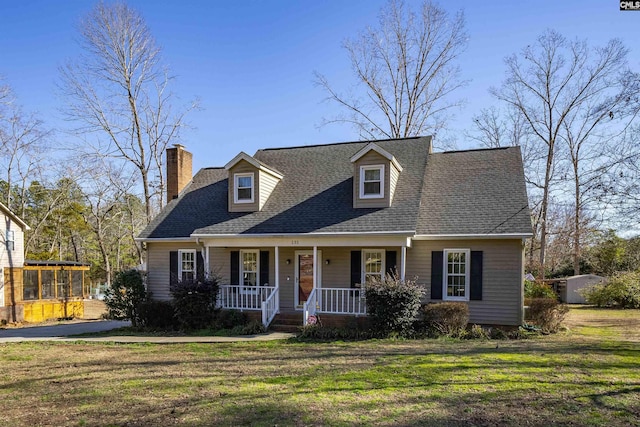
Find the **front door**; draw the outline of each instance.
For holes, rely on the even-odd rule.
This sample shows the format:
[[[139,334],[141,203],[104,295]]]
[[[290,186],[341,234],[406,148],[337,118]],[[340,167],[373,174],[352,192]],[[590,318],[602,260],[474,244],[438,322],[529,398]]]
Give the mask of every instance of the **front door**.
[[[297,306],[302,306],[307,300],[313,289],[313,271],[314,267],[313,256],[313,251],[296,251],[296,283],[297,281],[295,300]],[[320,252],[318,250],[318,260],[321,259]],[[320,277],[320,270],[318,269],[318,281]],[[320,266],[320,262],[318,261],[318,268]]]

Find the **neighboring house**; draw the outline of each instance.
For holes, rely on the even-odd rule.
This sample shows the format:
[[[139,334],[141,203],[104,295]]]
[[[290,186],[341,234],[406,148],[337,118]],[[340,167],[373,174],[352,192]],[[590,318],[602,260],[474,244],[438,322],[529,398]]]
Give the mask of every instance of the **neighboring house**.
[[[579,291],[593,285],[604,282],[605,278],[601,276],[590,274],[580,275],[568,277],[565,279],[565,284],[560,290],[560,297],[562,301],[571,304],[586,304],[586,301]]]
[[[30,261],[24,259],[25,245],[24,233],[30,229],[28,225],[0,202],[0,217],[2,221],[0,232],[0,321],[19,322],[25,321],[36,322],[51,319],[73,317],[86,317],[86,305],[93,303],[84,301],[88,291],[85,285],[84,273],[89,270],[88,264],[62,261]]]
[[[462,301],[468,304],[472,323],[519,326],[523,318],[523,241],[532,234],[520,149],[516,147],[433,153],[430,137],[409,138],[258,150],[253,157],[242,152],[222,167],[203,168],[191,179],[192,155],[179,145],[167,150],[168,205],[137,238],[147,246],[148,288],[155,299],[170,300],[169,283],[197,278],[209,271],[223,278],[219,304],[224,308],[261,311],[265,325],[278,313],[299,313],[301,325],[310,314],[359,316],[367,314],[362,283],[395,270],[401,278],[415,279],[426,289],[425,302]]]
[[[9,286],[5,286],[5,282],[11,283],[11,278],[15,268],[22,268],[24,263],[24,235],[25,231],[30,229],[28,225],[8,208],[4,204],[0,203],[0,277],[0,320],[9,318],[12,310],[7,306],[11,305],[14,296]]]

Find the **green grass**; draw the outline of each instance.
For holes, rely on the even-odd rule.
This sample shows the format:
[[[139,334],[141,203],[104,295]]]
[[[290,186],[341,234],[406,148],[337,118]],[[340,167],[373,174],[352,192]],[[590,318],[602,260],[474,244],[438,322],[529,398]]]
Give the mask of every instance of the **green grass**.
[[[32,342],[0,345],[0,425],[24,426],[39,425],[224,425],[287,426],[310,425],[428,425],[439,426],[476,425],[586,425],[619,426],[640,425],[640,341],[633,331],[640,331],[640,312],[572,310],[567,323],[569,330],[557,335],[519,341],[393,340],[318,343],[282,342],[258,342],[164,345]],[[598,325],[607,330],[605,335],[594,329]]]

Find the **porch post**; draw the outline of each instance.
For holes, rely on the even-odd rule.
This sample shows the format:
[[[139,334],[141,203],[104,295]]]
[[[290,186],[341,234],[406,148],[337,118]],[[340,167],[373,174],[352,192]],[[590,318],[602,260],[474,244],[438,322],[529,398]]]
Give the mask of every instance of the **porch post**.
[[[205,275],[207,278],[209,277],[211,272],[210,269],[210,248],[207,244],[207,246],[205,246],[205,259],[204,263]]]
[[[318,255],[317,250],[317,246],[314,246],[313,249],[313,288],[314,290],[317,286],[317,275],[318,269],[317,262],[318,264],[317,255]]]
[[[405,279],[406,259],[406,253],[407,247],[403,245],[401,249],[400,271],[400,278],[403,282]]]
[[[275,288],[279,287],[279,247],[275,245]]]

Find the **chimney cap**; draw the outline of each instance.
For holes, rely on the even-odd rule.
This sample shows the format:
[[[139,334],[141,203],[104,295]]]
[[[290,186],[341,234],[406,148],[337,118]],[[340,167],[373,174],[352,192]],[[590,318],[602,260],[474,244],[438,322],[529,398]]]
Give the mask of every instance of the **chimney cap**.
[[[177,143],[173,144],[174,147],[180,149],[184,149],[185,147],[184,145]]]

